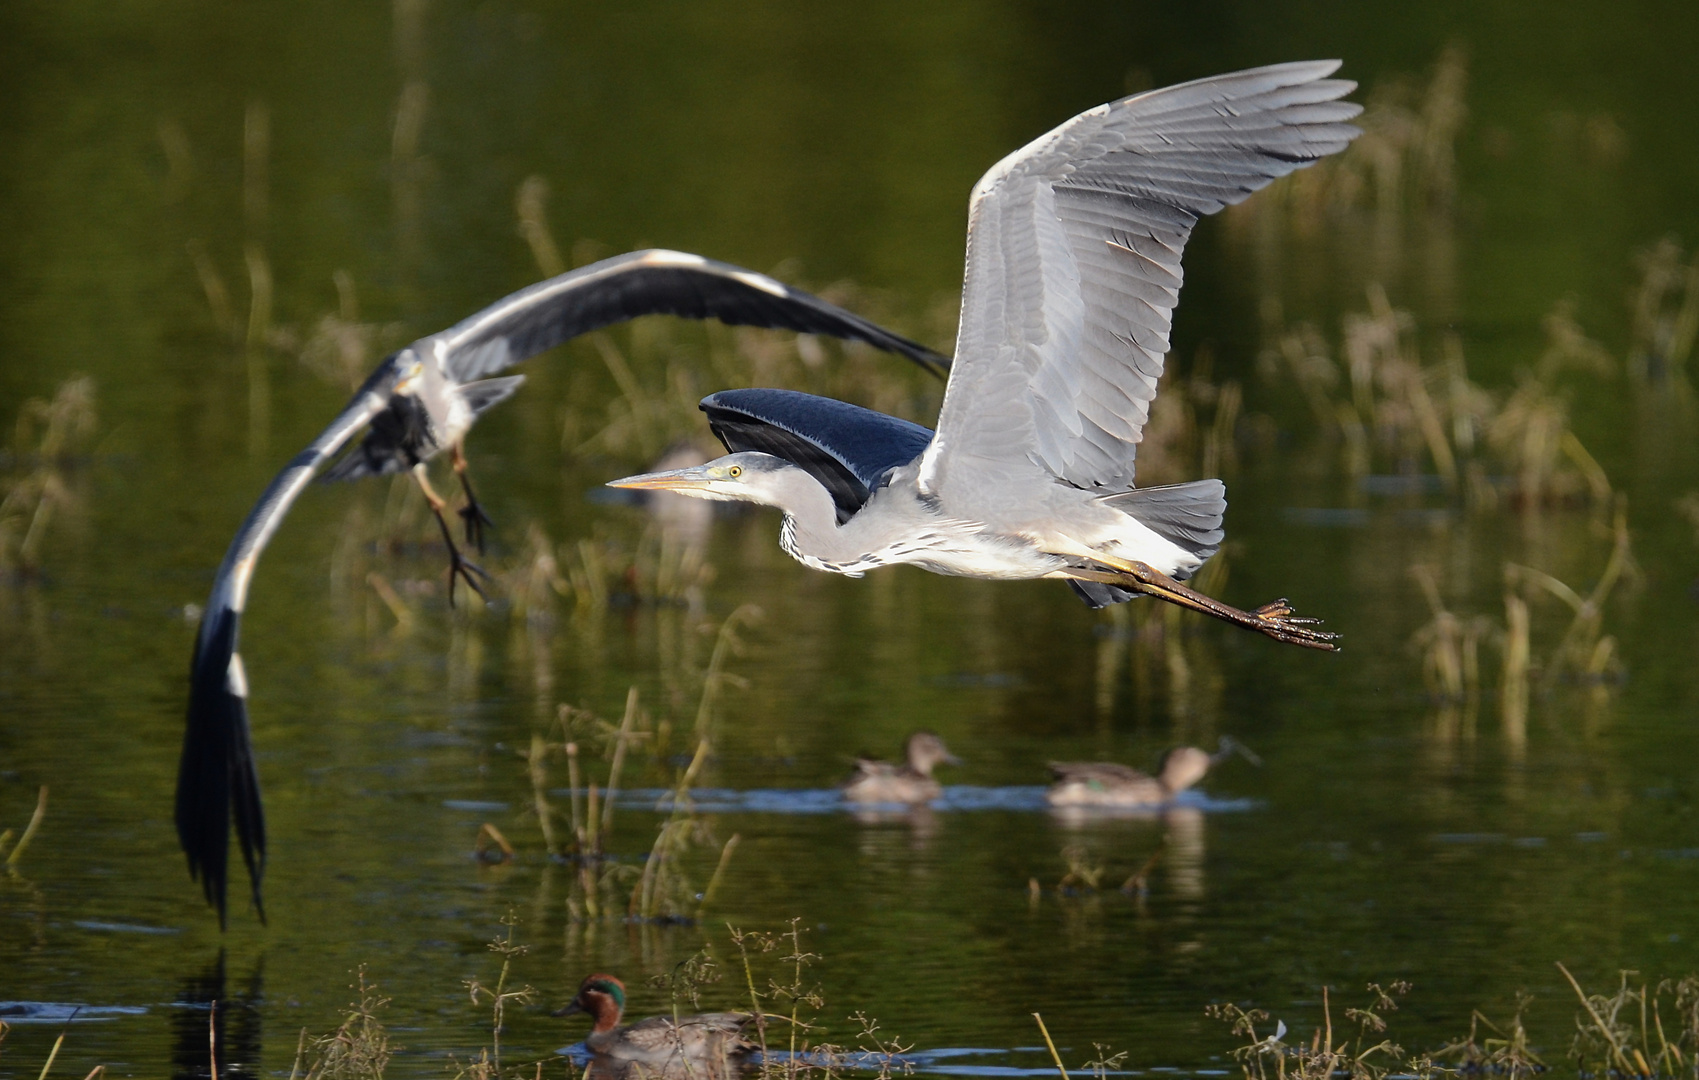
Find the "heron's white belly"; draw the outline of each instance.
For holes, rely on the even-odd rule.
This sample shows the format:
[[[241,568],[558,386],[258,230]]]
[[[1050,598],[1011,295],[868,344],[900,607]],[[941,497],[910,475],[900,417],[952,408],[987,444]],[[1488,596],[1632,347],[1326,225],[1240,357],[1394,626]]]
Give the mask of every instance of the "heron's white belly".
[[[970,525],[941,520],[936,528],[923,528],[907,534],[899,540],[842,561],[800,549],[791,519],[787,517],[781,529],[781,547],[791,556],[812,569],[855,576],[884,565],[912,564],[937,574],[999,580],[1026,580],[1046,577],[1064,565],[1065,560],[1045,552],[1029,542],[982,532]]]

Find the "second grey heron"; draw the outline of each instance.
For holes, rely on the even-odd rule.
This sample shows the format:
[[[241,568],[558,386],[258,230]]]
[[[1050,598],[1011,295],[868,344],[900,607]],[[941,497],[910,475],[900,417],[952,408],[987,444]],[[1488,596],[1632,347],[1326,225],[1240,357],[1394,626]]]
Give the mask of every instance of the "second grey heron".
[[[964,292],[955,356],[936,431],[844,403],[777,390],[724,391],[701,403],[716,433],[733,453],[699,467],[624,478],[612,486],[670,490],[705,498],[754,502],[782,509],[781,547],[810,568],[854,576],[884,565],[908,563],[942,574],[988,579],[1062,578],[1093,608],[1149,594],[1301,647],[1333,651],[1335,638],[1282,599],[1245,612],[1182,585],[1222,541],[1226,490],[1218,479],[1151,488],[1134,487],[1134,459],[1161,375],[1182,276],[1181,255],[1196,221],[1349,144],[1360,106],[1341,100],[1356,84],[1331,78],[1337,60],[1265,66],[1160,89],[1091,108],[1009,155],[982,176],[971,194]]]
[[[936,374],[947,369],[948,360],[851,312],[761,274],[687,253],[650,249],[604,260],[523,289],[442,332],[419,339],[385,360],[326,429],[272,480],[230,543],[200,621],[191,666],[189,703],[176,792],[175,822],[190,869],[225,922],[229,826],[233,818],[257,909],[263,919],[260,884],[265,860],[265,826],[247,714],[248,683],[237,644],[244,603],[259,556],[308,482],[364,429],[365,440],[324,474],[333,479],[412,470],[426,494],[451,555],[450,598],[457,575],[476,588],[475,571],[461,556],[442,512],[446,504],[425,481],[423,462],[450,448],[468,496],[466,522],[469,540],[476,540],[482,518],[464,475],[461,442],[481,414],[516,391],[524,376],[488,377],[588,331],[644,315],[663,314],[836,336],[902,355]]]

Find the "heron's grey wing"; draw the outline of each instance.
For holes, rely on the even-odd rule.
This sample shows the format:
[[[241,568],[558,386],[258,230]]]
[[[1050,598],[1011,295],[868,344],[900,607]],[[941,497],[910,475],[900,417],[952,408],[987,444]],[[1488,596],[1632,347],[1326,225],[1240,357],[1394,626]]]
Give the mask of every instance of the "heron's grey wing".
[[[826,487],[834,499],[840,524],[859,510],[891,469],[910,463],[920,456],[934,435],[931,430],[914,423],[837,400],[794,391],[774,389],[739,389],[718,392],[703,399],[699,406],[707,414],[712,431],[731,452],[758,451],[777,456],[809,472]]]
[[[1277,65],[1209,78],[1122,99],[1085,112],[1009,156],[980,179],[971,197],[964,298],[955,359],[934,442],[922,465],[923,489],[960,496],[980,495],[1025,473],[1090,489],[1124,490],[1132,486],[1136,450],[1169,346],[1170,319],[1182,280],[1180,255],[1197,219],[1243,199],[1274,179],[1345,147],[1359,130],[1347,123],[1361,108],[1340,99],[1355,83],[1329,79],[1337,61]]]
[[[254,904],[263,919],[260,888],[265,858],[265,827],[257,774],[252,754],[246,704],[247,686],[238,646],[241,613],[258,558],[314,472],[351,440],[385,405],[400,371],[393,358],[379,368],[331,424],[272,480],[232,541],[219,570],[199,626],[191,667],[189,700],[176,794],[175,823],[192,877],[200,878],[207,901],[217,908],[221,926],[225,923],[230,820],[234,817],[238,838],[249,874]]]
[[[662,314],[826,335],[859,341],[904,356],[941,378],[948,371],[949,359],[835,305],[762,274],[692,254],[663,250],[649,250],[620,255],[558,276],[515,293],[426,341],[444,350],[449,373],[461,382],[492,374],[576,336],[642,315]]]

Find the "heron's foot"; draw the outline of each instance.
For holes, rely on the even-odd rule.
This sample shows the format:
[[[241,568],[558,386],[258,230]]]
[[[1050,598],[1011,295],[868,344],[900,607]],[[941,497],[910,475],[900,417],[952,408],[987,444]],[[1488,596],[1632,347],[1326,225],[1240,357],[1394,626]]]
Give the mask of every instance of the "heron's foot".
[[[489,598],[478,579],[493,580],[490,575],[478,565],[465,558],[454,544],[449,544],[450,561],[449,578],[449,601],[452,608],[455,604],[455,588],[457,579],[464,581],[468,587],[487,603]]]
[[[1321,619],[1296,615],[1287,599],[1282,598],[1257,608],[1249,613],[1256,624],[1254,628],[1276,640],[1323,651],[1337,651],[1339,647],[1332,643],[1339,639],[1340,634],[1313,629],[1322,623]]]
[[[484,530],[487,525],[493,527],[493,521],[485,514],[477,500],[472,497],[468,487],[466,505],[460,508],[457,512],[463,523],[466,542],[475,547],[482,555],[485,551],[485,541]]]

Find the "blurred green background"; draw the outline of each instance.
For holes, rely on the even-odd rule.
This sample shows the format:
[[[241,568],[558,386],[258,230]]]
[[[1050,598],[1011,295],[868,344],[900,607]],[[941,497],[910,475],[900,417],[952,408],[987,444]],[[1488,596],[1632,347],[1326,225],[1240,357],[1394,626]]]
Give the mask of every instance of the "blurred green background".
[[[487,1044],[487,1014],[467,1003],[463,978],[494,978],[486,942],[516,912],[517,974],[558,1007],[588,970],[621,972],[638,1011],[663,1011],[667,994],[645,982],[738,927],[810,926],[830,1036],[859,1008],[922,1049],[979,1048],[997,1065],[1044,1068],[1028,1013],[1041,1009],[1072,1065],[1097,1041],[1132,1053],[1128,1066],[1214,1074],[1234,1040],[1201,1010],[1211,1000],[1255,1001],[1307,1033],[1325,984],[1351,1001],[1369,979],[1415,983],[1394,1035],[1423,1050],[1462,1033],[1473,1007],[1502,1018],[1526,987],[1549,1062],[1564,1058],[1574,1001],[1553,960],[1600,988],[1626,967],[1655,978],[1694,970],[1696,541],[1681,498],[1699,484],[1681,320],[1695,294],[1684,244],[1699,238],[1699,9],[1673,3],[723,4],[52,4],[20,0],[0,11],[0,492],[21,492],[0,514],[0,826],[21,829],[46,784],[47,818],[0,892],[0,999],[140,1008],[72,1027],[56,1068],[139,1076],[204,1069],[206,998],[226,1000],[227,1072],[287,1071],[300,1029],[331,1030],[358,963],[391,995],[397,1075],[434,1075]],[[930,423],[939,390],[882,358],[764,335],[652,323],[535,359],[528,388],[481,423],[469,449],[497,529],[497,603],[448,609],[434,535],[404,486],[312,488],[261,564],[243,638],[272,834],[267,928],[239,909],[223,936],[183,871],[169,817],[195,605],[251,500],[385,352],[544,276],[548,235],[564,266],[648,244],[679,248],[780,274],[947,351],[953,330],[968,189],[1001,156],[1080,110],[1126,93],[1258,63],[1338,56],[1370,109],[1356,154],[1203,225],[1189,250],[1168,392],[1188,410],[1162,460],[1174,479],[1224,474],[1233,504],[1220,589],[1241,606],[1284,595],[1347,636],[1332,658],[1145,610],[1091,614],[1055,584],[990,585],[896,569],[857,582],[808,572],[779,552],[774,515],[724,516],[694,556],[669,547],[642,512],[588,496],[700,427],[690,403],[738,376],[838,393]],[[710,810],[682,862],[699,892],[729,835],[741,837],[696,924],[586,919],[576,871],[546,857],[524,753],[535,733],[558,745],[562,703],[618,721],[632,685],[666,748],[636,754],[628,785],[668,787],[694,718],[716,628],[742,604],[758,605],[719,686],[709,786],[817,791],[841,779],[855,751],[893,753],[912,727],[936,728],[966,761],[945,782],[1003,789],[1044,783],[1044,760],[1107,757],[1148,768],[1165,746],[1236,735],[1267,762],[1222,766],[1201,818],[1068,821],[1032,809],[956,810],[867,822],[846,815]],[[1446,421],[1460,479],[1451,489],[1389,380],[1352,383],[1350,331],[1375,285]],[[1551,490],[1531,488],[1516,453],[1463,439],[1459,355],[1491,421],[1554,415],[1598,471],[1553,448]],[[1595,671],[1562,663],[1571,611],[1526,576],[1507,591],[1504,564],[1530,565],[1585,594],[1607,575],[1619,498],[1633,551],[1587,643],[1614,643]],[[1455,695],[1435,671],[1435,614],[1410,566],[1423,565],[1483,670]],[[45,403],[73,376],[92,378],[92,426],[49,460]],[[1534,667],[1525,707],[1504,706],[1510,592],[1529,605]],[[508,1061],[535,1060],[583,1033],[532,1008],[509,1015]],[[0,1076],[36,1075],[59,1027],[18,1024],[0,1049]],[[663,816],[636,806],[617,815],[609,850],[635,869]],[[514,840],[516,861],[488,869],[470,855],[484,820]],[[1067,851],[1105,874],[1103,893],[1058,893]],[[1296,376],[1305,349],[1327,353],[1335,381]],[[1374,420],[1360,456],[1336,406]],[[1147,897],[1113,889],[1156,854]],[[607,347],[630,364],[644,401],[610,374]],[[703,1005],[739,1003],[729,979]],[[546,787],[568,784],[556,753]]]

